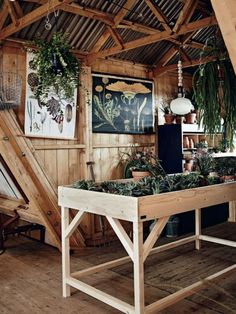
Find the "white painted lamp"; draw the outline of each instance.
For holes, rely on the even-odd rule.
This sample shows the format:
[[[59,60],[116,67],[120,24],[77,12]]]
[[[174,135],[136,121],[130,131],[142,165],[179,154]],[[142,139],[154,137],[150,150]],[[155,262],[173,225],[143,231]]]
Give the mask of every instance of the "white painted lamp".
[[[180,59],[178,62],[178,97],[175,99],[171,101],[170,106],[172,112],[177,115],[184,115],[190,112],[194,109],[194,108],[191,102],[188,98],[183,97],[183,86],[182,63]]]

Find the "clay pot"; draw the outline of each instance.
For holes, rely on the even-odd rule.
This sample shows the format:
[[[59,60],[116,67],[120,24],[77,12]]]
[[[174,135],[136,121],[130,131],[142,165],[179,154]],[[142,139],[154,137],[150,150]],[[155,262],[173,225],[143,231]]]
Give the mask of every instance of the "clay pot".
[[[171,114],[165,114],[164,116],[165,120],[165,124],[172,124],[174,122],[175,116]]]
[[[220,179],[221,182],[230,182],[235,181],[235,176],[233,175],[224,175],[226,176],[221,176]]]
[[[184,123],[185,117],[183,116],[176,116],[176,122],[177,124],[181,124]]]
[[[187,113],[189,114],[185,115],[186,123],[189,124],[194,124],[196,121],[196,115],[197,117],[196,113]]]
[[[185,162],[184,167],[185,171],[187,171],[191,172],[193,167],[193,161],[192,160],[188,162]]]
[[[137,181],[145,177],[150,176],[150,172],[146,171],[132,171],[132,176],[134,179],[134,181]]]

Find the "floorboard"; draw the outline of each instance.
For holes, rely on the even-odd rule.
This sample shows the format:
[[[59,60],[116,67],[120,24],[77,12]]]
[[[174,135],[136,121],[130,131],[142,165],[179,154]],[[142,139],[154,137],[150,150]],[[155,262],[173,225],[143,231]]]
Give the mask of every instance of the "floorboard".
[[[70,298],[64,299],[61,295],[61,256],[57,250],[50,246],[22,237],[9,237],[5,243],[6,250],[0,257],[0,314],[52,314],[56,313],[63,314],[116,314],[120,312],[80,292],[74,290]],[[158,254],[149,256],[145,264],[146,304],[148,304],[194,282],[235,263],[236,259],[235,248],[204,242],[201,251],[196,251],[192,243]],[[236,272],[215,283],[208,284],[206,288],[198,293],[162,311],[161,314],[187,314],[191,313],[204,314],[222,313],[220,314],[236,313]],[[114,268],[103,273],[99,273],[84,279],[84,281],[132,304],[133,294],[133,268],[131,262],[127,264]],[[112,243],[111,245],[87,249],[73,253],[71,260],[72,271],[78,270],[127,255],[119,243]],[[224,223],[204,230],[204,234],[223,237],[230,240],[236,240],[236,223]],[[172,239],[161,238],[159,242],[163,244]]]

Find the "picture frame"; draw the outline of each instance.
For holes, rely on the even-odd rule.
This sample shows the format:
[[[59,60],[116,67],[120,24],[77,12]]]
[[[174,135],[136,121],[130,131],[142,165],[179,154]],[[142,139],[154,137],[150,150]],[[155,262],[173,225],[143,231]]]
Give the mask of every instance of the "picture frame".
[[[31,62],[33,58],[33,52],[27,52],[26,73],[26,88],[25,111],[25,120],[24,127],[25,135],[35,137],[59,139],[74,139],[75,135],[77,100],[77,89],[74,89],[74,93],[72,101],[62,97],[52,89],[50,90],[46,99],[40,100],[36,99],[33,90],[36,83],[37,85],[37,75],[35,71],[31,66]]]
[[[123,77],[112,75],[93,73],[92,76],[92,89],[93,93],[92,98],[92,127],[93,133],[107,133],[130,134],[149,134],[154,132],[154,103],[153,99],[154,95],[153,90],[153,81],[127,77]]]

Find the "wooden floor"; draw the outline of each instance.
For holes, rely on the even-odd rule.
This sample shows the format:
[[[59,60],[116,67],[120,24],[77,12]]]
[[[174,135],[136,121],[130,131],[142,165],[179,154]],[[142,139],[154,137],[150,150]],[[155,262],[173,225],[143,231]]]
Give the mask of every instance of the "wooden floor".
[[[59,252],[51,247],[23,237],[12,237],[5,242],[6,250],[0,257],[0,314],[36,314],[41,313],[60,314],[108,314],[120,312],[82,293],[77,291],[69,298],[65,299],[61,298],[61,257]],[[199,252],[194,250],[193,243],[189,244],[149,257],[145,265],[146,300],[147,304],[167,295],[172,292],[177,290],[224,268],[236,262],[236,249],[205,242]],[[167,314],[184,314],[195,313],[200,314],[227,313],[236,313],[236,272],[216,283],[207,285],[205,289],[187,299],[183,300],[161,312]],[[127,264],[102,273],[93,275],[85,281],[115,296],[120,297],[125,301],[132,303],[133,294],[132,271],[132,264]],[[72,254],[72,271],[81,269],[125,255],[124,251],[118,243],[109,246],[87,249],[83,252]],[[225,223],[206,229],[204,233],[222,237],[236,241],[236,223]],[[161,243],[166,242],[167,238],[162,238]]]

